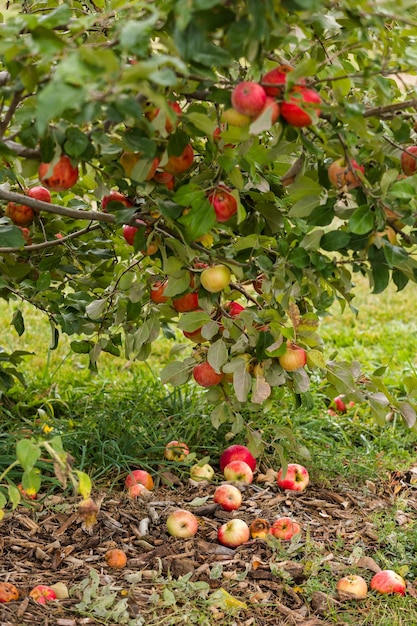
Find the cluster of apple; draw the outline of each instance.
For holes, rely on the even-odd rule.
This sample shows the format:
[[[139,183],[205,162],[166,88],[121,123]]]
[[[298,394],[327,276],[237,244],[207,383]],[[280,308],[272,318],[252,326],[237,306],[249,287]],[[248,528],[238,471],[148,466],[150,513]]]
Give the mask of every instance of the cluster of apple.
[[[45,605],[49,602],[55,600],[63,599],[68,597],[68,591],[65,584],[61,583],[57,583],[51,586],[40,584],[37,585],[30,590],[28,595],[36,604]],[[6,603],[19,600],[21,594],[17,587],[13,584],[8,582],[0,582],[0,603]]]
[[[304,79],[287,88],[288,75],[294,70],[290,65],[280,65],[263,75],[260,82],[248,81],[241,82],[233,89],[231,97],[232,108],[225,110],[222,117],[223,121],[235,126],[244,126],[248,125],[267,111],[273,124],[281,117],[291,126],[300,127],[310,126],[320,115],[322,101],[320,96],[316,90],[307,86]]]

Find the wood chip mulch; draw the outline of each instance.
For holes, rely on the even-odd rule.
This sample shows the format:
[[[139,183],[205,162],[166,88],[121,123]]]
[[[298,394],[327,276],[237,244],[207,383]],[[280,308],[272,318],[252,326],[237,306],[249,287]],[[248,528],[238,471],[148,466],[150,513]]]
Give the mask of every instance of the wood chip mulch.
[[[412,469],[407,475],[393,474],[381,486],[369,482],[359,491],[342,484],[332,489],[312,484],[301,494],[280,491],[273,483],[253,484],[243,488],[243,505],[237,512],[226,513],[212,502],[215,485],[199,483],[179,484],[174,488],[161,485],[147,497],[132,501],[122,492],[96,495],[95,500],[101,503],[96,523],[89,530],[78,513],[77,501],[58,495],[49,496],[7,514],[0,524],[0,581],[13,583],[20,591],[19,601],[0,605],[0,626],[81,626],[89,624],[175,624],[172,607],[167,606],[164,591],[172,581],[188,575],[190,590],[197,581],[208,583],[210,593],[222,588],[237,600],[239,611],[231,604],[232,618],[224,605],[212,608],[212,621],[202,623],[270,626],[282,624],[302,626],[324,626],[336,623],[329,620],[329,609],[337,613],[341,605],[333,588],[317,591],[308,597],[303,594],[303,583],[313,574],[307,569],[313,563],[328,567],[336,580],[355,565],[371,575],[378,570],[377,553],[380,548],[377,531],[370,520],[375,513],[392,508],[399,495],[408,501],[396,523],[403,525],[412,524],[417,514],[416,472]],[[300,543],[283,545],[258,539],[231,550],[217,541],[217,528],[231,517],[240,517],[248,523],[258,517],[265,518],[271,523],[280,516],[289,516],[298,521],[302,529]],[[126,617],[116,620],[81,607],[83,581],[90,579],[94,571],[100,584],[113,591],[114,597],[126,600]],[[176,508],[187,508],[199,517],[199,531],[192,539],[184,540],[170,537],[164,525],[168,514]],[[37,584],[50,585],[63,582],[69,590],[69,597],[39,606],[27,594]],[[122,548],[127,553],[127,566],[120,570],[109,569],[104,558],[105,551],[114,547]],[[164,619],[154,623],[150,617],[159,613]],[[409,595],[416,597],[415,588],[409,584]]]

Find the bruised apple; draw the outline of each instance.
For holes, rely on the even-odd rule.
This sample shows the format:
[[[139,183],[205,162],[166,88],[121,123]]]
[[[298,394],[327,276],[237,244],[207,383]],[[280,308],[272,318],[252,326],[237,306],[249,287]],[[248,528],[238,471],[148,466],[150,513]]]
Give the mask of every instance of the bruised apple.
[[[0,603],[9,603],[7,602],[15,601],[19,599],[19,592],[15,585],[11,583],[7,582],[0,582]]]
[[[331,184],[337,189],[345,188],[349,190],[356,188],[362,183],[356,172],[364,173],[364,166],[360,165],[352,158],[347,164],[344,158],[340,158],[331,163],[328,169],[328,174]]]
[[[66,190],[74,186],[78,179],[78,167],[73,165],[70,159],[67,155],[62,155],[54,165],[51,163],[41,163],[39,167],[38,174],[40,181],[49,189],[56,191],[61,191]]]

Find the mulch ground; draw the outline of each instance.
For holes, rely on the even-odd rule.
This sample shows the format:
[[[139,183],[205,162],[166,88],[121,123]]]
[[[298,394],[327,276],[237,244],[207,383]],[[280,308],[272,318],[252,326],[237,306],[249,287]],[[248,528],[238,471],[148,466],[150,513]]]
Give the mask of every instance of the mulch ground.
[[[310,575],[306,563],[325,563],[337,579],[352,568],[351,554],[360,554],[355,564],[370,576],[379,568],[374,558],[380,545],[371,519],[375,512],[390,509],[398,496],[407,499],[407,511],[417,511],[416,474],[414,470],[402,475],[393,475],[377,486],[369,482],[360,492],[343,483],[329,489],[311,483],[304,493],[282,492],[272,483],[257,483],[244,488],[244,503],[238,512],[227,513],[212,503],[213,485],[177,482],[171,487],[160,485],[149,497],[132,501],[122,492],[99,495],[96,499],[101,502],[96,524],[88,530],[78,512],[77,503],[56,495],[40,499],[30,508],[22,506],[7,514],[0,524],[0,580],[13,583],[20,591],[19,601],[0,605],[0,625],[79,626],[89,624],[121,624],[123,620],[109,622],[105,614],[83,612],[79,605],[82,595],[79,585],[95,570],[100,584],[113,591],[116,597],[125,598],[131,623],[154,624],[149,617],[159,613],[163,624],[174,624],[173,611],[163,594],[164,586],[181,576],[188,575],[190,586],[197,581],[205,581],[211,592],[221,588],[246,605],[229,617],[228,602],[212,606],[212,624],[225,624],[269,626],[284,624],[307,626],[334,624],[334,612],[340,608],[333,587],[304,596],[302,584]],[[216,538],[219,525],[232,517],[240,517],[249,523],[258,516],[272,521],[283,515],[294,517],[302,526],[301,547],[284,548],[263,540],[250,541],[234,550],[221,546]],[[188,508],[200,518],[197,536],[186,541],[168,536],[165,525],[168,514],[176,508]],[[37,584],[52,584],[63,581],[70,591],[69,597],[39,607],[27,594]],[[127,566],[121,570],[109,569],[104,558],[105,551],[113,547],[122,548],[128,556]],[[397,524],[412,524],[414,515],[403,513]],[[409,584],[408,594],[416,597],[414,586]],[[329,622],[329,611],[332,607],[333,619]],[[310,552],[306,560],[304,548]],[[195,500],[209,496],[206,501]]]

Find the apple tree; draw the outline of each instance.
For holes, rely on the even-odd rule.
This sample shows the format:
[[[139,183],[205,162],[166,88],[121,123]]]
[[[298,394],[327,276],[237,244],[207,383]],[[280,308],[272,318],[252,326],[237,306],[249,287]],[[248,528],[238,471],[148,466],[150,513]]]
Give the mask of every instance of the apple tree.
[[[377,374],[363,377],[358,365],[325,360],[318,322],[334,303],[350,307],[355,273],[367,277],[372,293],[381,293],[392,281],[400,291],[416,279],[416,111],[417,9],[414,2],[347,0],[343,3],[314,0],[194,0],[84,0],[10,0],[1,3],[0,56],[0,297],[15,303],[12,324],[20,336],[26,328],[20,302],[30,303],[49,318],[54,347],[62,332],[70,336],[72,351],[83,354],[94,371],[103,352],[145,362],[160,334],[179,339],[162,374],[162,382],[180,386],[192,378],[206,389],[214,426],[229,422],[233,433],[243,429],[242,411],[266,411],[273,395],[289,391],[301,399],[307,395],[312,371],[327,383],[330,395],[343,393],[356,402],[368,401],[377,419],[383,420],[388,410],[399,412],[412,428],[416,413],[411,399],[395,400]],[[6,393],[19,373],[20,352],[1,353],[0,388]]]

